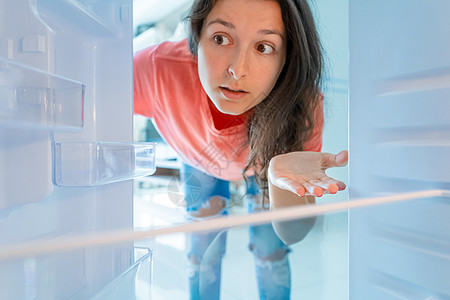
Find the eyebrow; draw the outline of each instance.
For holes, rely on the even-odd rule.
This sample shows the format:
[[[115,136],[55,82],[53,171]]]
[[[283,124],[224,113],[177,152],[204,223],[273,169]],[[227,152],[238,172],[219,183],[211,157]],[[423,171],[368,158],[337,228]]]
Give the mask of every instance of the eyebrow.
[[[219,18],[218,18],[216,19],[215,19],[211,21],[207,24],[207,27],[213,24],[220,24],[226,27],[231,29],[235,29],[236,27],[231,23]]]
[[[276,30],[263,29],[263,30],[258,31],[258,33],[268,35],[272,35],[270,34],[278,35],[284,42],[284,37],[280,31]]]
[[[230,29],[236,29],[235,25],[222,19],[218,18],[209,22],[206,27],[207,27],[213,24],[220,24]],[[276,30],[267,29],[263,29],[258,31],[259,34],[268,35],[272,35],[270,34],[278,35],[284,42],[284,37],[280,31]]]

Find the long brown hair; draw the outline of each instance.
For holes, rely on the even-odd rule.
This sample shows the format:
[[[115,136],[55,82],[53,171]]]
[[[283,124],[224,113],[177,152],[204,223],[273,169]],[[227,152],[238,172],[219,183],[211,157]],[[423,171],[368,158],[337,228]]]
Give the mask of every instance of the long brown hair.
[[[267,170],[271,158],[277,155],[290,152],[303,150],[303,145],[311,136],[314,125],[316,110],[321,100],[320,89],[323,62],[322,49],[311,10],[306,0],[277,0],[281,9],[287,37],[286,60],[284,67],[273,89],[261,103],[255,106],[247,122],[248,130],[248,137],[247,142],[250,148],[250,154],[247,166],[243,171],[243,175],[250,167],[254,170],[256,179],[265,196],[267,196]],[[217,0],[195,0],[188,17],[189,23],[188,42],[191,52],[196,56],[204,21],[215,4]]]

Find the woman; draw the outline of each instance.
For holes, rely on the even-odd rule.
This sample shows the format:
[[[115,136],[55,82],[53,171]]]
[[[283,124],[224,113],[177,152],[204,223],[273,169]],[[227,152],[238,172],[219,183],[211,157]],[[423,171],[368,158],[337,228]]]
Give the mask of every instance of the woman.
[[[344,189],[344,184],[325,175],[326,168],[344,165],[347,161],[347,151],[334,155],[321,152],[323,119],[320,85],[322,62],[321,49],[311,12],[305,0],[198,0],[193,3],[189,16],[189,35],[187,41],[162,43],[139,52],[135,58],[134,84],[135,112],[153,119],[164,139],[177,151],[184,163],[185,198],[188,210],[193,217],[200,218],[226,213],[229,181],[246,178],[248,200],[250,210],[314,203],[314,197]],[[287,245],[301,240],[312,228],[314,219],[260,226],[251,226],[250,231],[250,248],[254,255],[260,295],[261,299],[288,299],[290,292],[290,275],[287,254],[289,250]],[[192,236],[189,258],[192,267],[190,281],[191,299],[215,299],[219,297],[221,259],[225,249],[225,232]]]

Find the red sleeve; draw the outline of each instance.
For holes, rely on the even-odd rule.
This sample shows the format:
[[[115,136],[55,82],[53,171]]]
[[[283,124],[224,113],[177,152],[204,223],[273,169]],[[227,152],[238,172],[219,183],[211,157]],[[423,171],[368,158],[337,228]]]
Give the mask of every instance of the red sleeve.
[[[140,51],[136,54],[133,60],[133,85],[134,93],[133,91],[134,103],[134,113],[142,115],[153,119],[156,100],[157,82],[155,75],[157,71],[154,63],[154,59],[157,46],[153,46]]]
[[[315,121],[313,131],[313,133],[310,139],[304,144],[303,149],[304,151],[308,151],[321,152],[322,146],[322,136],[324,123],[323,104],[323,93],[322,95],[321,93],[319,102],[316,108],[315,115]]]

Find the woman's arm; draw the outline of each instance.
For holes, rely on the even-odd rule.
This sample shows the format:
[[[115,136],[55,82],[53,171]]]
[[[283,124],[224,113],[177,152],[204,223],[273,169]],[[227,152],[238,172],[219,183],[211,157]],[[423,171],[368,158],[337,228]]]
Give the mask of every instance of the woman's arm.
[[[272,226],[275,232],[278,236],[286,245],[290,245],[300,241],[306,236],[315,224],[315,217],[310,217],[310,218],[288,221],[279,222],[277,221],[272,222]],[[271,200],[270,203],[271,210],[281,208],[297,205],[315,204],[315,196],[307,196],[301,197],[289,191],[281,189],[274,185],[269,183],[269,195]],[[274,201],[271,199],[277,199]]]
[[[275,209],[298,205],[315,205],[315,196],[321,196],[325,193],[329,193],[334,194],[346,187],[344,183],[327,176],[325,170],[332,167],[341,167],[346,165],[348,160],[348,151],[342,151],[336,155],[327,153],[313,152],[293,152],[276,156],[271,160],[268,171],[269,191],[270,205],[271,209]],[[283,242],[289,245],[297,242],[303,239],[311,229],[315,222],[315,218],[309,218],[297,220],[272,223],[274,230]]]

